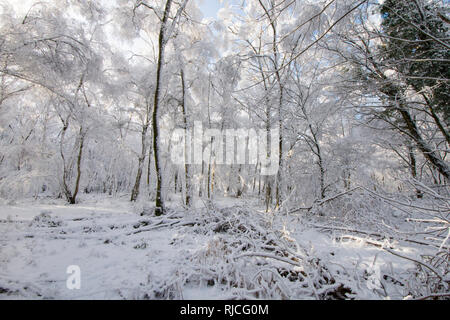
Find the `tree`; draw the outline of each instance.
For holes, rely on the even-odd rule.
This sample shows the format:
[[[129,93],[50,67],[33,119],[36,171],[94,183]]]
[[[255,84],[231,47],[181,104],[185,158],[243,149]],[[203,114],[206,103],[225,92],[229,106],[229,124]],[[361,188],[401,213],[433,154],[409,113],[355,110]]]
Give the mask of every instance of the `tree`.
[[[50,104],[55,107],[55,112],[61,121],[62,127],[60,137],[59,151],[62,163],[61,188],[68,202],[72,204],[76,202],[76,198],[79,191],[82,172],[83,151],[86,145],[86,137],[93,123],[89,114],[95,100],[94,88],[100,83],[102,64],[102,59],[96,53],[92,44],[99,29],[95,28],[88,30],[82,27],[81,23],[70,26],[69,18],[62,13],[62,7],[37,4],[32,6],[23,18],[14,17],[14,13],[10,13],[8,20],[3,26],[4,35],[8,35],[3,43],[3,57],[15,57],[0,70],[1,76],[17,80],[43,92],[48,95]],[[72,127],[75,134],[72,152],[68,151],[67,133]],[[74,1],[73,6],[83,5]],[[68,157],[65,152],[70,152]]]
[[[384,42],[382,49],[384,58],[389,65],[405,76],[406,83],[423,96],[436,124],[450,143],[448,131],[444,127],[444,123],[449,126],[450,120],[450,89],[449,85],[450,77],[450,45],[447,39],[449,30],[446,24],[439,16],[440,9],[436,1],[428,1],[418,0],[410,1],[402,0],[398,1],[388,0],[383,2],[380,8],[382,19],[381,30]],[[445,123],[439,119],[438,114],[443,114]]]
[[[134,110],[139,121],[140,133],[140,142],[141,151],[137,154],[138,162],[138,166],[135,181],[131,193],[131,201],[136,201],[139,195],[140,191],[141,180],[144,168],[144,162],[147,156],[148,144],[148,137],[147,137],[151,122],[152,106],[153,85],[151,79],[147,76],[144,75],[137,79],[131,79],[130,86],[130,93],[133,93],[130,98],[131,102],[135,105]],[[132,72],[132,74],[139,74],[137,70]],[[149,162],[151,161],[149,154]]]
[[[397,38],[380,30],[370,22],[371,13],[360,12],[359,19],[365,23],[356,23],[347,31],[339,34],[340,48],[331,49],[338,53],[345,61],[350,63],[353,73],[350,80],[352,94],[367,102],[366,106],[358,103],[358,108],[362,112],[360,116],[367,120],[367,123],[384,122],[404,136],[406,140],[411,140],[425,158],[444,178],[448,179],[450,173],[448,165],[444,159],[446,151],[438,147],[442,141],[437,139],[436,132],[441,132],[445,142],[445,130],[435,121],[437,113],[429,111],[427,101],[418,99],[424,90],[410,85],[410,81],[415,79],[424,84],[428,77],[420,74],[416,76],[410,74],[411,68],[417,72],[421,69],[417,66],[411,66],[410,61],[424,62],[414,56],[415,49],[400,49],[392,43],[393,39],[400,39],[400,46],[405,42],[419,43],[431,41],[435,41],[432,36],[424,40]],[[349,45],[349,47],[343,48],[342,43]],[[434,121],[434,125],[430,125],[430,121]],[[434,105],[433,110],[439,110]],[[355,91],[355,84],[359,85]],[[371,6],[368,10],[374,10]],[[395,46],[389,49],[389,45]],[[386,2],[388,6],[390,2]]]
[[[155,210],[155,215],[160,216],[165,212],[163,189],[163,177],[161,164],[160,145],[160,125],[159,125],[161,97],[162,83],[162,78],[166,46],[175,28],[176,28],[182,13],[188,2],[188,0],[184,0],[180,5],[176,12],[175,16],[170,18],[173,0],[166,0],[160,27],[158,41],[158,50],[155,88],[154,97],[152,118],[153,140],[153,150],[156,173],[156,179],[157,185],[156,189]],[[155,9],[142,1],[138,1],[135,9],[141,6],[153,10]],[[172,22],[168,21],[171,18]]]

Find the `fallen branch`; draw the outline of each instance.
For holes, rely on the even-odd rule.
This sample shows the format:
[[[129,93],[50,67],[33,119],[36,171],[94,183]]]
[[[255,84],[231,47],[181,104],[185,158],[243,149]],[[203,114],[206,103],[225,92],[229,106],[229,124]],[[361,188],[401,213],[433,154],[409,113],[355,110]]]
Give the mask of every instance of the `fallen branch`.
[[[173,222],[172,223],[160,224],[153,225],[146,228],[143,228],[126,234],[127,236],[135,234],[139,234],[139,233],[151,231],[156,229],[166,227],[170,227],[175,225],[179,226],[183,226],[194,225],[198,223],[199,222],[194,221],[190,221],[181,223],[181,220]]]
[[[435,209],[416,206],[410,203],[406,203],[389,198],[381,195],[366,188],[362,187],[361,188],[370,194],[386,201],[398,204],[404,206],[416,209],[433,212],[442,213],[442,210]]]
[[[344,235],[339,238],[344,239],[349,239],[358,241],[362,241],[368,244],[381,248],[382,248],[386,245],[384,243],[377,241],[374,240],[361,238],[349,235]],[[392,248],[393,250],[393,247],[389,247]]]
[[[387,236],[387,237],[380,234],[367,231],[363,231],[359,230],[345,228],[339,227],[325,226],[312,224],[308,224],[311,226],[315,228],[334,230],[341,231],[363,234],[370,236],[378,237],[382,238],[386,238],[390,240],[404,241],[421,245],[430,246],[440,248],[440,246],[436,244],[429,243],[411,239],[401,238],[395,238],[391,236]],[[442,247],[446,249],[450,248],[450,247],[446,246]]]
[[[302,210],[309,211],[313,209],[315,207],[320,206],[326,203],[334,200],[345,195],[361,188],[361,187],[358,186],[350,190],[334,195],[325,199],[320,200],[315,202],[313,206],[307,207],[300,207],[296,209],[289,211],[290,214],[295,213]]]
[[[275,256],[270,254],[262,253],[246,253],[235,257],[233,258],[236,259],[244,257],[258,257],[269,258],[281,261],[298,267],[301,267],[301,265],[292,260],[286,258]]]
[[[404,256],[399,254],[394,251],[383,247],[382,249],[398,257],[414,262],[425,267],[437,275],[442,282],[446,284],[442,275],[440,275],[440,273],[431,266],[423,262],[417,260],[410,257]]]

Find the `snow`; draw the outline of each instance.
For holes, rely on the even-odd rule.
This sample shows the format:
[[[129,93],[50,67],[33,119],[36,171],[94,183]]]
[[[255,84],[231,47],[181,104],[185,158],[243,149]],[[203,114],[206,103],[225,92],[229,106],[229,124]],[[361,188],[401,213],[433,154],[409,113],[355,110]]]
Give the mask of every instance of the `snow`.
[[[252,279],[260,271],[262,276],[267,268],[286,268],[290,264],[269,257],[277,255],[272,251],[267,254],[268,258],[254,257],[250,254],[261,250],[262,244],[248,232],[244,233],[255,246],[241,257],[237,257],[236,250],[231,248],[233,242],[242,241],[245,237],[235,232],[248,213],[236,204],[236,199],[223,198],[216,202],[222,204],[209,210],[206,214],[200,208],[187,212],[173,210],[168,216],[159,218],[139,215],[136,206],[125,199],[92,197],[83,199],[81,204],[70,206],[58,201],[26,201],[0,205],[0,289],[0,299],[190,299],[195,300],[249,298],[251,292],[261,290],[257,288],[249,288],[249,279],[241,279],[243,287],[228,285],[239,277]],[[307,222],[292,218],[288,224],[285,217],[283,222],[270,228],[266,236],[270,243],[289,243],[289,248],[297,248],[298,257],[313,257],[325,265],[338,283],[342,283],[353,292],[346,298],[367,299],[380,299],[382,288],[380,280],[384,274],[398,274],[414,267],[413,263],[392,255],[381,248],[365,243],[364,238],[341,239],[335,235],[309,226]],[[81,270],[81,290],[69,290],[66,286],[67,277],[66,270],[69,265],[78,265]],[[283,292],[290,292],[292,296],[283,298],[310,299],[321,292],[319,287],[313,294],[307,290],[294,292],[288,281],[284,279],[278,284],[286,286]],[[224,220],[229,222],[232,229],[216,231],[210,230],[214,224],[207,224],[214,218],[220,223]],[[273,220],[272,214],[259,213],[254,209],[253,223],[258,219],[263,223]],[[412,255],[418,253],[419,248],[403,245],[396,245],[398,251]],[[383,299],[402,299],[401,292],[391,290]],[[298,272],[311,272],[309,264],[292,268]],[[278,232],[279,239],[271,238],[269,231]],[[257,228],[262,225],[248,224],[248,228]],[[147,228],[146,232],[132,233]],[[218,219],[217,211],[223,215]]]

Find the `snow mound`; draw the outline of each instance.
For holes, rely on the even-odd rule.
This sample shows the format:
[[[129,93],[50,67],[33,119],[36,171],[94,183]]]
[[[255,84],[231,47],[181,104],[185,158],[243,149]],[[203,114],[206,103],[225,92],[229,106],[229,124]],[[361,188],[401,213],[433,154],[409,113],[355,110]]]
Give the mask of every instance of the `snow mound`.
[[[63,223],[63,221],[59,218],[51,215],[52,212],[47,210],[42,210],[41,213],[34,217],[32,221],[30,222],[30,226],[35,227],[50,227],[52,228],[57,227],[61,227]]]

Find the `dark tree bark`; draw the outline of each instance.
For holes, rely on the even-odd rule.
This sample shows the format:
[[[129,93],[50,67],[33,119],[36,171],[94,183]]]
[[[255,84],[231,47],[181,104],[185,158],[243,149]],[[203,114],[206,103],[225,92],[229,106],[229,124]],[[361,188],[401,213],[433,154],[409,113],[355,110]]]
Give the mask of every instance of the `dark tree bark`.
[[[165,46],[167,45],[166,32],[170,11],[171,10],[172,0],[167,0],[166,3],[163,18],[161,24],[158,43],[159,43],[157,68],[156,77],[156,85],[154,97],[154,106],[152,118],[153,132],[153,149],[156,174],[156,184],[155,215],[159,216],[163,214],[165,209],[164,204],[164,198],[162,194],[162,174],[160,152],[159,112],[161,88],[162,72],[164,61]]]
[[[450,176],[450,170],[448,166],[439,156],[425,141],[420,134],[416,124],[411,115],[404,105],[400,105],[398,110],[402,117],[410,136],[411,136],[426,159],[448,180]]]
[[[148,115],[149,114],[148,109],[148,104],[147,106],[147,119],[145,124],[143,125],[141,135],[141,154],[139,155],[138,162],[138,170],[137,172],[134,186],[132,190],[131,197],[131,201],[136,201],[139,195],[140,191],[140,187],[142,174],[144,169],[144,163],[147,151],[147,133],[149,124]]]
[[[184,72],[183,67],[180,73],[181,79],[182,91],[182,95],[181,106],[182,110],[185,133],[184,142],[185,140],[185,163],[184,167],[185,171],[185,193],[186,191],[185,200],[185,206],[190,207],[192,203],[192,195],[193,197],[192,190],[190,170],[190,164],[188,164],[188,156],[187,152],[191,150],[188,147],[189,142],[187,136],[186,131],[188,127],[188,120],[186,106],[186,86]]]

